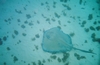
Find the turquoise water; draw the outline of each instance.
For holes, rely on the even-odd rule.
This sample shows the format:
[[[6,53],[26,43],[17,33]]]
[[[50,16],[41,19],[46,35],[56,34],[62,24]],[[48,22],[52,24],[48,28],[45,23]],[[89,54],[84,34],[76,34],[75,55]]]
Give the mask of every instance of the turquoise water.
[[[0,65],[100,65],[100,0],[0,0]],[[59,27],[65,33],[70,35],[72,40],[73,46],[78,48],[92,52],[93,52],[96,54],[86,53],[76,50],[72,50],[69,52],[63,53],[59,53],[53,54],[43,51],[41,45],[43,37],[43,32],[53,27]]]

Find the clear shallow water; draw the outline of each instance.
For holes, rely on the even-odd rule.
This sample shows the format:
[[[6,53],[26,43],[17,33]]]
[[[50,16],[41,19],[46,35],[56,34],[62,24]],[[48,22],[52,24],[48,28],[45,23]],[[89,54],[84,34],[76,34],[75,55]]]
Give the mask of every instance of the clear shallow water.
[[[98,0],[90,0],[86,1],[80,0],[57,0],[59,1],[53,0],[49,0],[51,1],[45,0],[36,0],[38,1],[32,0],[27,0],[29,1],[21,0],[9,0],[11,1],[5,0],[0,0],[0,65],[100,65],[100,33],[100,1]],[[53,27],[60,27],[64,33],[66,33],[70,35],[72,39],[73,46],[81,49],[93,51],[95,54],[84,53],[76,50],[73,50],[69,52],[56,54],[51,54],[43,51],[41,45],[41,44],[43,37],[43,31],[44,31],[49,29]]]

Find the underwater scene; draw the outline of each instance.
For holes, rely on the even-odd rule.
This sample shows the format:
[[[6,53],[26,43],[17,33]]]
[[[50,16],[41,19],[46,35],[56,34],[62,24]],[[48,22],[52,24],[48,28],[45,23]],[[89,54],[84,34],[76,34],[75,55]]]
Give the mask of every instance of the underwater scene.
[[[0,0],[0,65],[100,65],[100,0]]]

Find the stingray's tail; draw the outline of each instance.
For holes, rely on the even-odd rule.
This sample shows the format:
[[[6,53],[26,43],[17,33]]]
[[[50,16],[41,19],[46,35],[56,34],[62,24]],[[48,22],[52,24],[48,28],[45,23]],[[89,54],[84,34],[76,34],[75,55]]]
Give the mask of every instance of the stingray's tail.
[[[91,51],[88,51],[76,48],[73,49],[81,51],[87,53],[97,54]]]

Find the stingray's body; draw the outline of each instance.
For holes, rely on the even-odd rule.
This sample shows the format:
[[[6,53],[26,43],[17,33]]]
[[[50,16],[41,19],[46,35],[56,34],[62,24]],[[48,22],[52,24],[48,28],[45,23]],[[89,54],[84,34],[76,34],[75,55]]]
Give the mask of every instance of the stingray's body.
[[[71,51],[73,49],[79,50],[84,52],[91,53],[93,53],[88,51],[83,50],[73,47],[72,41],[70,36],[67,34],[63,33],[63,31],[62,31],[57,27],[53,27],[55,28],[52,28],[44,32],[43,36],[42,45],[43,50],[50,53],[57,53]]]

